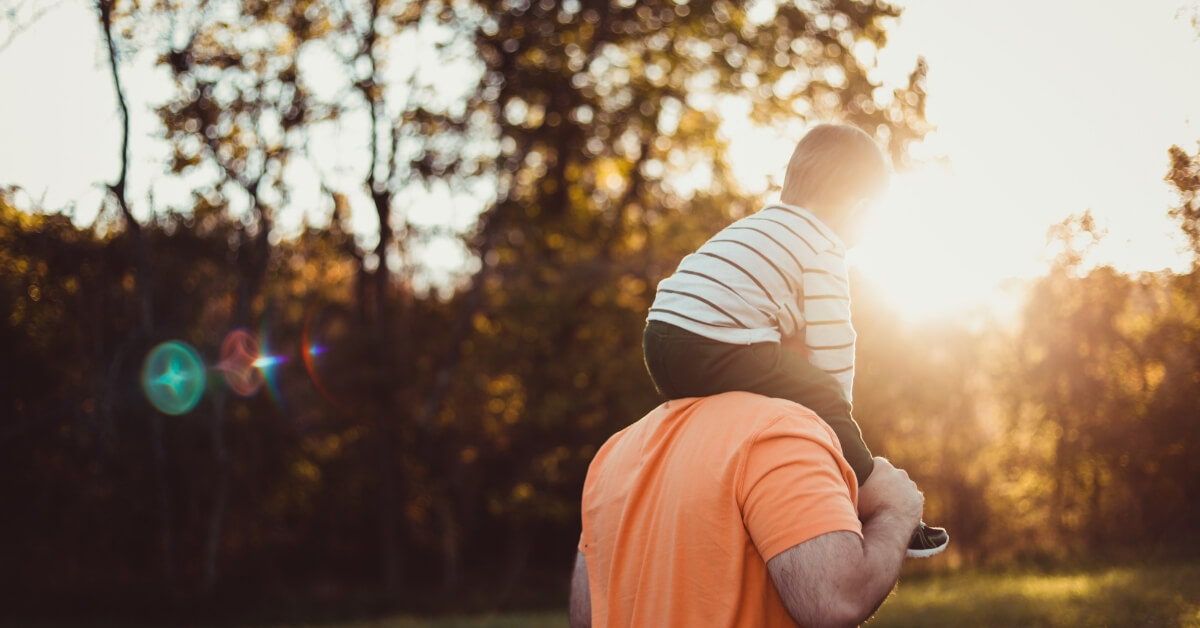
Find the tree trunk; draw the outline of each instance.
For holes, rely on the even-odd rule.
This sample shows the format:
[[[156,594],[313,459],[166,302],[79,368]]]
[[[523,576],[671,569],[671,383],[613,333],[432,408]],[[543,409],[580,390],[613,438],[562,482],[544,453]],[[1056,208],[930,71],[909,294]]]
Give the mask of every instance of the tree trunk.
[[[442,590],[447,599],[452,599],[457,593],[461,585],[461,555],[460,546],[462,531],[455,513],[454,501],[450,496],[440,502],[438,506],[439,523],[441,531],[442,568]]]
[[[175,581],[174,547],[171,526],[171,505],[167,475],[164,430],[163,426],[164,416],[156,411],[148,414],[152,433],[152,439],[155,467],[156,493],[160,524],[160,536],[159,541],[162,564],[161,564],[164,588],[169,591],[173,589]]]
[[[389,440],[385,436],[389,433],[380,425],[377,435],[378,440],[376,461],[380,479],[378,500],[379,506],[380,558],[384,590],[391,595],[400,590],[400,572],[399,545],[397,536],[398,520],[396,505],[396,486]]]
[[[223,390],[215,394],[213,406],[213,413],[210,433],[216,469],[217,483],[209,519],[205,548],[204,569],[201,590],[206,593],[211,592],[216,586],[219,580],[219,561],[224,520],[228,502],[230,477],[230,464],[228,451],[225,445],[223,433],[227,397]]]
[[[153,293],[146,238],[141,226],[132,214],[128,201],[126,188],[130,161],[130,132],[129,111],[118,69],[119,62],[113,32],[113,12],[116,0],[96,0],[95,5],[98,12],[108,55],[110,74],[118,109],[121,126],[120,168],[117,181],[108,187],[120,210],[132,242],[135,261],[135,278],[134,297],[138,314],[137,330],[140,342],[149,342],[154,328],[153,313]],[[156,495],[161,529],[159,537],[164,585],[169,590],[175,585],[174,547],[171,523],[170,489],[166,473],[167,460],[163,416],[156,411],[147,415],[150,425],[156,478]],[[115,382],[111,376],[116,374],[123,359],[124,344],[117,354],[110,369],[109,392],[106,399],[114,399]]]
[[[530,550],[529,533],[524,522],[512,522],[510,530],[510,537],[508,549],[508,564],[504,584],[499,597],[499,604],[504,605],[509,603],[514,595],[519,589],[519,585],[524,576],[528,562]]]

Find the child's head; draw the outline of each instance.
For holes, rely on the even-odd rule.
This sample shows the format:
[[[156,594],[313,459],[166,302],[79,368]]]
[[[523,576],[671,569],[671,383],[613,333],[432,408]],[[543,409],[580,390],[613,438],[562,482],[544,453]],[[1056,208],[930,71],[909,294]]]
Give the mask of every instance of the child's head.
[[[800,140],[789,161],[781,194],[781,201],[808,209],[830,225],[851,247],[857,239],[864,209],[887,190],[891,166],[875,141],[866,133],[853,126],[834,124],[822,124],[813,128]]]

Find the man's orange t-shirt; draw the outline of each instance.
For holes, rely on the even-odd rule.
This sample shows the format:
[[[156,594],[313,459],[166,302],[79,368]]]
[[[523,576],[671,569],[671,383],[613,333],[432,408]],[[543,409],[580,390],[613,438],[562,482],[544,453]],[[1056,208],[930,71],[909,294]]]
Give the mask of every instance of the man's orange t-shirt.
[[[581,550],[587,562],[593,626],[665,627],[670,626],[794,626],[770,578],[765,562],[787,549],[833,530],[862,533],[856,511],[857,483],[832,430],[811,411],[792,402],[741,392],[732,392],[710,397],[669,401],[609,439],[591,462],[583,490]]]

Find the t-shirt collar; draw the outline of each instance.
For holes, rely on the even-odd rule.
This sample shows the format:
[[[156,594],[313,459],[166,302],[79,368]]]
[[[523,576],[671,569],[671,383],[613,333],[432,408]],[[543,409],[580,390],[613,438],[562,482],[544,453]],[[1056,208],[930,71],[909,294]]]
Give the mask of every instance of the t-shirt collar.
[[[813,213],[805,208],[780,201],[776,201],[769,204],[786,208],[801,214],[811,219],[815,225],[819,227],[820,234],[829,239],[835,246],[839,252],[845,252],[846,248],[844,243],[834,230]]]

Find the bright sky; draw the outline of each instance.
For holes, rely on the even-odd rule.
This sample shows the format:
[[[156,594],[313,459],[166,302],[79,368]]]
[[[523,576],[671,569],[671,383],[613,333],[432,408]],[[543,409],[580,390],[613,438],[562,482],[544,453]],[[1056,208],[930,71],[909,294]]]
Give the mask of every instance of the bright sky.
[[[1185,68],[1200,68],[1200,34],[1180,12],[1185,0],[1145,0],[1135,3],[1084,0],[1010,0],[1001,4],[945,0],[911,0],[880,64],[903,71],[906,60],[923,53],[930,63],[928,118],[940,128],[932,147],[950,157],[952,177],[929,173],[898,183],[893,214],[880,220],[879,256],[869,242],[863,245],[863,267],[876,268],[908,249],[907,243],[888,241],[889,234],[911,232],[909,217],[934,226],[913,251],[915,273],[925,266],[970,297],[999,275],[1031,276],[1041,270],[1047,225],[1090,208],[1108,234],[1096,252],[1096,260],[1126,270],[1186,269],[1190,258],[1179,253],[1184,243],[1177,226],[1165,215],[1174,200],[1164,178],[1168,167],[1167,150],[1174,143],[1193,151],[1200,140],[1200,85]],[[914,287],[936,301],[936,286],[916,281]],[[972,287],[975,276],[985,281]]]
[[[896,178],[888,203],[877,210],[871,235],[851,253],[851,259],[905,311],[915,315],[934,314],[951,306],[990,301],[996,283],[1006,277],[1032,277],[1046,270],[1046,228],[1068,216],[1089,209],[1108,233],[1091,260],[1127,271],[1187,268],[1190,257],[1179,252],[1185,243],[1166,214],[1174,199],[1163,179],[1168,167],[1167,148],[1176,143],[1193,153],[1200,138],[1200,84],[1188,69],[1200,68],[1200,35],[1188,20],[1193,13],[1181,0],[1148,0],[1134,4],[1089,0],[1010,0],[1001,4],[950,0],[907,0],[900,24],[890,31],[888,44],[878,57],[887,82],[900,85],[920,54],[929,62],[927,118],[939,128],[927,143],[928,152],[948,156],[951,165]],[[773,133],[754,134],[738,128],[732,132],[734,163],[744,168],[747,179],[758,169],[779,176],[793,143],[772,144]]]
[[[1179,252],[1184,243],[1166,213],[1173,199],[1164,181],[1167,148],[1174,143],[1193,151],[1200,140],[1200,82],[1191,77],[1200,64],[1200,38],[1190,22],[1195,0],[1145,0],[1133,4],[1090,0],[1011,0],[1001,4],[942,0],[907,0],[905,12],[878,61],[886,82],[900,84],[920,54],[930,62],[928,119],[939,128],[926,150],[948,157],[950,166],[898,178],[888,203],[877,212],[874,233],[852,253],[852,260],[903,309],[916,316],[986,299],[997,282],[1008,276],[1030,277],[1045,269],[1045,234],[1049,225],[1090,208],[1108,234],[1095,259],[1128,270],[1186,269],[1189,258]],[[117,172],[118,122],[95,16],[87,1],[65,0],[0,53],[0,82],[6,93],[0,104],[0,184],[18,184],[52,208],[75,203],[77,219],[87,223],[94,216],[104,192],[100,183],[114,180]],[[757,133],[731,125],[735,166],[752,188],[766,173],[780,176],[795,137],[779,143],[775,132]],[[152,141],[153,117],[143,103],[166,96],[145,59],[128,66],[125,75],[134,112],[134,154],[162,158],[163,150]],[[136,164],[130,183],[135,200],[159,174],[152,164]]]

